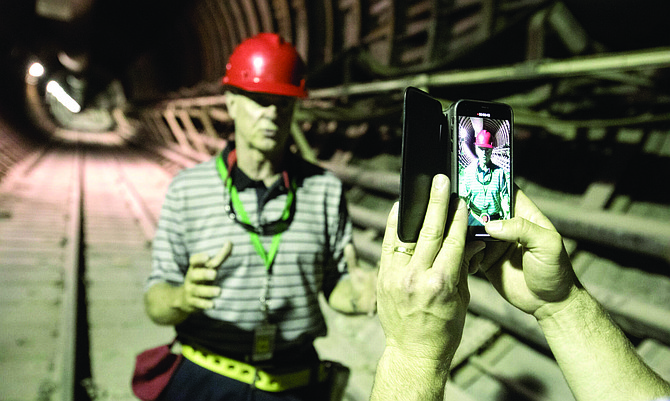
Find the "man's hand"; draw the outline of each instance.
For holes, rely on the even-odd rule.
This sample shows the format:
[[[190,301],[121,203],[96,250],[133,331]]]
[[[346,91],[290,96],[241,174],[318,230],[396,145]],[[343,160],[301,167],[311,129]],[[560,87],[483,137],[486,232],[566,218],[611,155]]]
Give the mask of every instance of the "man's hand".
[[[376,293],[377,269],[366,269],[359,267],[354,245],[350,243],[344,247],[344,257],[347,262],[348,272],[348,276],[340,280],[330,295],[329,300],[329,305],[334,309],[342,313],[349,314],[367,314],[371,316],[376,312]]]
[[[186,274],[184,284],[180,287],[179,294],[173,306],[185,312],[190,313],[200,310],[210,309],[214,307],[213,299],[219,296],[221,292],[221,288],[212,284],[216,277],[218,267],[230,256],[232,249],[232,243],[228,241],[213,258],[205,254],[195,254],[190,257],[189,264],[189,268]]]
[[[452,358],[461,339],[469,297],[467,277],[470,258],[484,248],[484,244],[478,241],[465,245],[468,216],[466,204],[462,199],[450,205],[450,184],[447,176],[439,175],[434,178],[429,203],[417,244],[402,243],[397,237],[398,207],[397,202],[390,213],[383,242],[378,283],[378,314],[386,336],[386,347],[378,365],[371,400],[434,401],[442,400]]]
[[[540,319],[559,310],[580,285],[575,275],[560,235],[549,221],[522,191],[516,190],[515,218],[505,221],[494,221],[486,225],[487,232],[493,237],[507,242],[489,244],[481,268],[491,283],[506,300],[519,309]]]
[[[463,200],[450,205],[450,180],[442,174],[434,178],[430,200],[417,244],[402,243],[397,236],[397,204],[389,215],[383,243],[378,284],[378,312],[386,337],[387,347],[395,348],[406,354],[438,360],[448,365],[460,341],[469,297],[467,285],[467,268],[461,269],[464,252],[467,221],[467,209]],[[414,250],[413,256],[399,251],[399,247]],[[479,248],[469,251],[469,258],[484,245],[478,243]]]
[[[219,296],[221,291],[219,287],[211,285],[216,277],[216,269],[228,258],[232,251],[232,243],[226,242],[217,254],[211,258],[206,255],[200,254],[193,255],[190,259],[189,268],[186,274],[184,283],[178,287],[166,282],[157,283],[150,287],[144,296],[145,308],[148,315],[155,323],[165,325],[175,325],[181,323],[192,313],[214,307],[213,298]]]
[[[521,310],[535,316],[576,400],[582,401],[609,400],[615,401],[649,400],[670,394],[670,384],[666,382],[643,362],[626,336],[612,321],[606,311],[580,284],[573,270],[560,236],[549,221],[521,191],[517,191],[515,209],[516,217],[510,220],[489,223],[486,227],[487,232],[497,239],[514,242],[510,244],[489,244],[480,266],[490,281],[505,299]]]

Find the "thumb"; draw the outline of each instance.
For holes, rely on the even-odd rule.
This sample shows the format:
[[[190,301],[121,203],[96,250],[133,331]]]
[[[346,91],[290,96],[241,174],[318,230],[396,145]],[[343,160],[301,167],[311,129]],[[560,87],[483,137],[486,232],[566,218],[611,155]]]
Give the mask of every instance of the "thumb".
[[[473,274],[477,272],[484,255],[483,251],[486,247],[486,243],[482,241],[474,241],[466,244],[464,251],[462,265],[462,269],[467,270],[469,274]]]
[[[350,243],[345,246],[344,251],[344,257],[347,263],[348,268],[351,269],[355,269],[357,266],[357,257],[355,249],[353,243]]]
[[[563,247],[562,239],[559,233],[555,230],[544,228],[525,219],[520,217],[516,217],[508,220],[498,220],[487,223],[485,227],[486,231],[494,238],[510,242],[518,242],[525,248],[530,251],[545,253],[549,255],[560,254]]]
[[[189,266],[192,267],[203,267],[208,260],[210,258],[204,253],[199,253],[197,254],[193,254],[189,259]]]
[[[219,267],[228,257],[232,251],[232,244],[230,241],[226,241],[222,247],[216,255],[205,263],[205,268],[215,269]]]

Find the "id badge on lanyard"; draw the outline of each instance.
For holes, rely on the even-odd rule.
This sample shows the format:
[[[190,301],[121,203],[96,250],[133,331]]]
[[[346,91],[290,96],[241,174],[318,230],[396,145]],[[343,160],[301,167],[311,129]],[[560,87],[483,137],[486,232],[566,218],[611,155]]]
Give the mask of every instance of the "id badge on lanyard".
[[[252,361],[256,362],[268,360],[272,358],[274,353],[276,341],[277,329],[277,325],[266,322],[262,322],[254,331],[254,338],[252,354]]]
[[[217,158],[217,168],[231,196],[232,206],[233,212],[239,215],[241,222],[250,235],[250,240],[256,251],[264,262],[267,274],[262,294],[260,298],[260,307],[263,317],[263,321],[254,330],[254,338],[252,352],[252,360],[255,362],[268,360],[272,358],[274,354],[278,329],[277,325],[269,322],[268,298],[272,273],[272,266],[280,244],[281,238],[281,232],[275,233],[273,236],[270,248],[267,253],[260,240],[259,233],[248,229],[250,222],[230,176],[228,175],[222,158]],[[289,220],[291,207],[293,203],[294,191],[293,185],[291,185],[293,191],[289,191],[287,202],[282,217],[283,222]]]
[[[277,325],[269,322],[269,315],[268,298],[271,279],[270,271],[269,270],[265,280],[263,292],[260,298],[260,307],[263,318],[263,322],[254,329],[254,339],[252,353],[252,361],[256,362],[268,360],[272,358],[274,353],[276,341],[277,329],[278,329]]]

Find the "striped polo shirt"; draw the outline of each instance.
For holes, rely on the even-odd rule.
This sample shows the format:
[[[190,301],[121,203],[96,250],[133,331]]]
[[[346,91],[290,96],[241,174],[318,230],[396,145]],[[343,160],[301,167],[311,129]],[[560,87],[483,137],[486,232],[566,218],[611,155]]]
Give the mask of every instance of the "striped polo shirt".
[[[202,346],[224,355],[249,354],[252,348],[253,331],[263,320],[260,299],[268,272],[262,259],[250,241],[249,232],[228,216],[225,207],[230,201],[230,195],[216,167],[216,158],[182,171],[173,179],[166,194],[153,244],[152,271],[146,285],[146,289],[160,281],[176,285],[183,284],[190,256],[197,253],[215,255],[227,240],[233,243],[231,256],[219,267],[215,284],[223,288],[220,296],[214,299],[214,308],[190,316],[176,327],[179,339],[190,344]],[[285,350],[311,343],[314,338],[326,335],[326,326],[318,301],[318,293],[323,292],[327,297],[347,269],[343,253],[344,246],[352,241],[352,229],[346,206],[342,184],[335,175],[290,154],[287,171],[297,185],[295,196],[295,214],[288,229],[283,233],[270,275],[271,281],[268,300],[270,322],[278,325],[276,350]],[[286,205],[287,191],[281,179],[267,190],[273,195],[263,204],[259,204],[257,190],[252,186],[238,189],[240,199],[251,222],[275,221],[279,219]],[[261,235],[260,239],[266,251],[270,249],[272,235]]]

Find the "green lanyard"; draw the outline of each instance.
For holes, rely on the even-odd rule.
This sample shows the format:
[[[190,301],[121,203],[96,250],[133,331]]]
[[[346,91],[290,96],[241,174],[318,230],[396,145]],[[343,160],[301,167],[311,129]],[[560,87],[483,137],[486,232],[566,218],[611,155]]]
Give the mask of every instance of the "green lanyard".
[[[226,167],[223,161],[223,157],[218,157],[216,160],[217,169],[221,176],[231,197],[233,212],[237,215],[244,228],[249,232],[251,242],[256,251],[263,261],[267,270],[270,271],[277,253],[283,231],[274,234],[272,240],[269,252],[266,251],[261,242],[258,233],[251,223],[240,199],[236,188],[232,183],[232,178],[228,176]],[[288,192],[286,204],[280,220],[284,223],[290,219],[291,209],[294,199],[295,186],[292,181]]]

